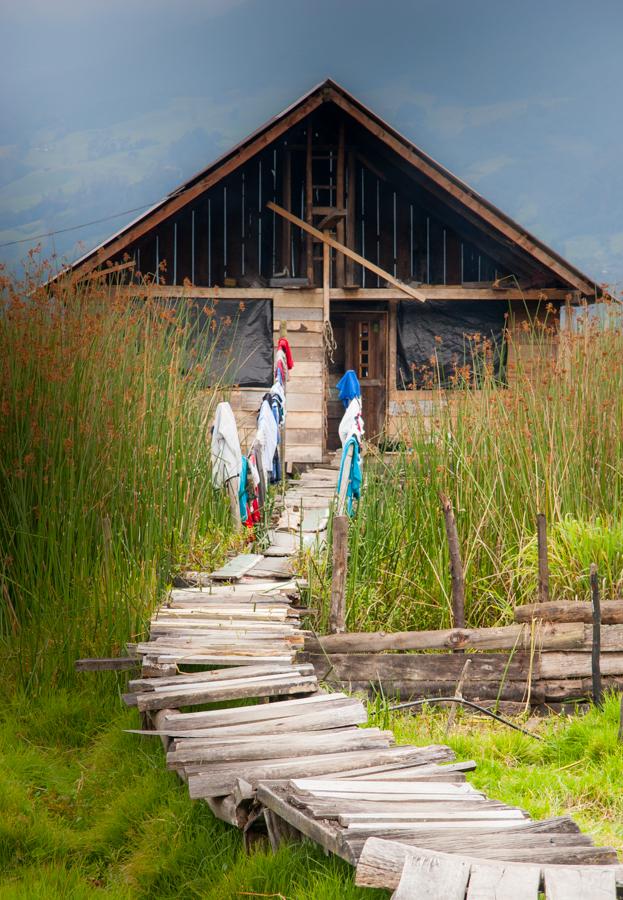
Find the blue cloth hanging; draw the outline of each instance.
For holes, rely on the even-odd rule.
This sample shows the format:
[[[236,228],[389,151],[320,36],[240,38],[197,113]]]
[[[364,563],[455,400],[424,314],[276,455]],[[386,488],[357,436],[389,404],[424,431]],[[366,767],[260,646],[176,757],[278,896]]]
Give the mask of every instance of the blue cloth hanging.
[[[338,495],[340,492],[345,462],[349,448],[352,446],[353,452],[346,495],[347,505],[347,514],[352,517],[353,511],[353,500],[359,500],[361,495],[362,475],[362,471],[360,457],[360,448],[358,438],[353,434],[346,442],[343,448],[337,485],[337,491]]]
[[[238,499],[239,503],[241,521],[245,523],[248,517],[248,496],[247,492],[248,460],[246,456],[242,456],[242,460],[241,471],[239,481]]]
[[[336,385],[339,393],[339,398],[343,403],[346,409],[355,397],[361,396],[361,388],[355,371],[351,369],[347,371]]]

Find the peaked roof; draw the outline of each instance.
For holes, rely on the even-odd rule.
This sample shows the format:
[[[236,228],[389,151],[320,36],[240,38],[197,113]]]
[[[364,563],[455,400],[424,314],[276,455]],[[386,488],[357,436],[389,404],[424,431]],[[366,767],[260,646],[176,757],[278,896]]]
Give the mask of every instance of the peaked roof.
[[[327,79],[316,86],[210,164],[181,185],[122,229],[74,262],[71,267],[74,272],[86,273],[120,252],[149,229],[157,225],[225,177],[324,103],[333,102],[431,181],[448,202],[460,205],[473,219],[496,231],[500,239],[512,242],[570,287],[587,295],[595,295],[596,287],[594,281],[492,204],[452,173],[393,128],[332,79]]]

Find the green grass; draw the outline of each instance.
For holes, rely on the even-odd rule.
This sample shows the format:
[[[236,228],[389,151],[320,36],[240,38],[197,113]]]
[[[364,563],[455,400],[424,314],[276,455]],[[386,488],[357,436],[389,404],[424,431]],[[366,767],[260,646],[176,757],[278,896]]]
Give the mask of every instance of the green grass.
[[[214,818],[207,805],[189,800],[187,787],[166,769],[161,741],[123,733],[124,728],[138,727],[137,711],[124,709],[113,699],[104,703],[85,687],[84,692],[59,692],[45,699],[15,699],[5,707],[0,732],[0,898],[90,898],[96,893],[113,898],[153,898],[202,897],[223,900],[263,894],[303,900],[374,897],[386,895],[354,888],[351,868],[337,858],[327,858],[315,844],[283,849],[274,856],[266,846],[248,856],[243,852],[240,832]]]

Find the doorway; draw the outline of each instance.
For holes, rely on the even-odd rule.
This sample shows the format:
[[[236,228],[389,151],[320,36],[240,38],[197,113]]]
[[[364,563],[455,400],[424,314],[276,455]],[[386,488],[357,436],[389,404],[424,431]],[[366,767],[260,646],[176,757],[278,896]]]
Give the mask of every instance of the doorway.
[[[377,443],[385,428],[387,373],[387,312],[378,309],[368,310],[358,308],[354,310],[331,310],[331,321],[336,347],[328,369],[327,425],[327,449],[332,452],[341,446],[338,433],[338,426],[344,412],[343,403],[339,400],[336,384],[348,368],[355,370],[361,386],[363,414],[366,440]]]

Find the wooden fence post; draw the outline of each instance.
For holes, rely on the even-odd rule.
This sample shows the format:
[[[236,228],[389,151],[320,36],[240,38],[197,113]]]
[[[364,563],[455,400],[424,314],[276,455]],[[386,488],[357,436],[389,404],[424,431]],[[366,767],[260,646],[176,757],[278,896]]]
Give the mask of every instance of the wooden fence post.
[[[465,587],[464,572],[461,558],[457,528],[450,499],[445,494],[439,494],[444,514],[446,532],[448,543],[450,559],[452,598],[452,605],[453,627],[458,628],[465,628]]]
[[[548,560],[547,537],[547,523],[545,514],[539,513],[537,516],[537,534],[538,556],[538,599],[540,603],[549,601],[549,571]]]
[[[348,537],[349,517],[344,515],[335,515],[332,524],[333,537],[332,550],[332,576],[329,627],[331,633],[341,633],[345,631],[345,603],[348,547]]]
[[[240,478],[239,476],[235,476],[227,480],[226,487],[230,503],[230,507],[235,530],[240,530],[242,526],[240,511],[239,492]]]
[[[592,615],[593,623],[592,646],[591,662],[592,666],[592,677],[593,699],[596,706],[601,706],[602,698],[602,692],[600,662],[601,628],[601,614],[598,573],[596,564],[592,563],[590,569],[590,578],[592,601]]]

